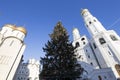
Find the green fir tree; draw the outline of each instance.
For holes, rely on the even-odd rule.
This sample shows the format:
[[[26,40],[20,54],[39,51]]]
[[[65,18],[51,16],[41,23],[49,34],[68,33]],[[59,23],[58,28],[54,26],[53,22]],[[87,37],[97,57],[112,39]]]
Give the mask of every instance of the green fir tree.
[[[83,68],[81,68],[80,64],[77,63],[76,55],[74,53],[75,48],[73,47],[71,42],[69,40],[69,36],[66,30],[63,26],[61,22],[58,22],[56,26],[55,26],[52,34],[50,34],[50,36],[51,40],[47,42],[47,43],[43,49],[45,53],[46,53],[44,58],[41,58],[41,62],[43,66],[43,68],[41,72],[40,77],[41,79],[50,80],[76,80],[76,78],[77,78],[82,74],[83,70]]]

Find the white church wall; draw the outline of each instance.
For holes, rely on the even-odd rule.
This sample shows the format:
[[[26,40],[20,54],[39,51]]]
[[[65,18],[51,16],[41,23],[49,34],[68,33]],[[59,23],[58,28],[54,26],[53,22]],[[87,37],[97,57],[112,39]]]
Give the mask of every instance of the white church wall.
[[[93,72],[88,75],[88,79],[91,80],[117,80],[117,79],[113,72],[111,68],[106,68],[102,69],[95,69]]]
[[[28,80],[29,71],[26,66],[27,66],[27,63],[23,63],[21,62],[16,72],[13,80]]]
[[[27,63],[22,63],[22,61],[18,68],[15,75],[13,80],[39,80],[40,69],[40,65],[39,61],[38,61],[34,59],[29,59]]]
[[[8,79],[9,80],[12,78],[9,79],[9,78],[11,74],[13,78],[13,74],[14,74],[18,64],[20,63],[15,63],[17,58],[18,61],[16,62],[19,62],[21,58],[22,54],[20,54],[20,51],[23,47],[20,41],[14,38],[8,38],[6,39],[5,39],[0,48],[0,52],[1,60],[0,69],[4,71],[5,72],[0,73],[5,75],[4,77],[3,75],[4,78],[3,79],[7,77]],[[17,56],[21,55],[20,56],[20,57]],[[9,77],[6,76],[8,76],[9,74]],[[13,69],[13,73],[12,71]],[[6,75],[4,74],[8,74]],[[15,42],[12,42],[13,41]],[[24,49],[23,50],[24,52]]]
[[[0,80],[12,80],[16,71],[17,68],[21,60],[23,53],[25,49],[25,45],[23,40],[18,39],[17,37],[12,35],[13,31],[17,28],[15,27],[17,26],[13,25],[8,24],[8,25],[3,26],[2,31],[1,29],[0,34],[3,36],[0,36],[1,37],[0,40],[1,38],[0,49]],[[21,30],[22,32],[22,29]],[[24,30],[25,32],[25,29]]]

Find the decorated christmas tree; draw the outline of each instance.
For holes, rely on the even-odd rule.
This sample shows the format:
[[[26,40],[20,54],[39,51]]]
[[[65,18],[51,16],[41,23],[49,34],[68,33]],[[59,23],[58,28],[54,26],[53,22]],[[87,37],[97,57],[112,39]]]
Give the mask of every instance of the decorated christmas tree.
[[[63,26],[61,22],[58,22],[56,26],[55,26],[53,31],[50,35],[50,41],[49,39],[46,45],[45,43],[45,47],[43,49],[46,54],[45,53],[45,57],[41,58],[41,62],[43,66],[42,73],[41,71],[40,77],[41,79],[52,80],[76,80],[76,78],[79,78],[83,71],[83,68],[81,68],[80,64],[77,63],[76,55],[74,53],[75,48],[73,47],[71,42],[69,40],[69,36],[66,30]]]

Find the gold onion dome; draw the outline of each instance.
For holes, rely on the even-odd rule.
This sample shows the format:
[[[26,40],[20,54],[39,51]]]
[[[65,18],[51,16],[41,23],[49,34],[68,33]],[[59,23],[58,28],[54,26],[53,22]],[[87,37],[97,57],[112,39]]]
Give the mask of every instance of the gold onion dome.
[[[15,29],[24,33],[26,36],[27,32],[26,29],[22,27],[18,27]]]
[[[16,26],[11,24],[7,24],[3,27],[8,27],[13,29],[14,31],[16,28]]]
[[[81,15],[82,15],[86,12],[88,12],[88,9],[82,9],[81,11]]]

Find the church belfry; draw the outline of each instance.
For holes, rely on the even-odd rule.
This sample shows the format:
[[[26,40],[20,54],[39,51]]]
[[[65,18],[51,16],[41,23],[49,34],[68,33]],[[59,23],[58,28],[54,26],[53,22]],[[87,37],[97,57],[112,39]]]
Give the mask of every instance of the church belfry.
[[[106,30],[102,24],[97,20],[98,19],[94,17],[88,10],[89,9],[83,9],[81,12],[81,14],[84,20],[86,27],[88,31],[91,36],[91,39],[89,40],[90,46],[92,50],[92,53],[89,54],[93,54],[94,57],[96,57],[92,60],[96,59],[94,60],[98,63],[99,69],[95,71],[90,72],[93,74],[90,74],[91,78],[91,80],[98,80],[94,78],[93,77],[97,76],[99,80],[100,79],[106,80],[102,77],[103,74],[107,76],[105,77],[109,77],[108,78],[107,80],[115,80],[119,80],[120,78],[120,50],[117,48],[120,48],[120,38],[118,34],[113,30]],[[109,75],[113,76],[110,79]],[[85,49],[85,47],[82,48]],[[87,56],[86,59],[88,59]],[[89,51],[87,52],[89,53]]]
[[[73,40],[76,40],[80,38],[80,36],[79,32],[77,28],[74,28],[73,31]]]
[[[92,15],[88,10],[89,9],[83,9],[81,12],[81,14],[84,20],[86,26],[88,30],[91,35],[92,36],[93,36],[101,32],[106,30],[103,26],[98,20],[96,20],[98,19],[93,16]]]

